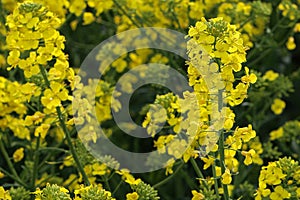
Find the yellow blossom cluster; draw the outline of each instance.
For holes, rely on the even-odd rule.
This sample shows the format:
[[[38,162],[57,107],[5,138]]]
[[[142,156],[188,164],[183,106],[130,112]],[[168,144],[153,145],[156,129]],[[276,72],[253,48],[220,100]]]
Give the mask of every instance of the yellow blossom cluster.
[[[37,111],[32,115],[27,115],[24,122],[22,124],[27,127],[33,126],[34,130],[34,137],[41,136],[44,140],[51,125],[57,119],[54,115],[57,107],[61,107],[63,101],[72,100],[66,85],[65,79],[67,80],[71,89],[74,78],[74,71],[69,66],[67,55],[63,52],[65,39],[56,29],[60,26],[60,20],[51,12],[41,5],[34,3],[28,2],[18,5],[11,15],[7,16],[7,25],[9,29],[6,39],[7,44],[10,51],[7,60],[8,64],[12,66],[8,69],[19,67],[24,73],[27,79],[25,83],[16,88],[22,95],[20,99],[21,103],[26,101],[30,104],[35,102],[36,97],[40,98],[41,103],[44,107],[43,112]],[[26,134],[26,138],[29,139],[30,135],[28,131],[22,131],[22,134]],[[36,82],[42,78],[44,85]],[[43,78],[47,75],[47,79]]]
[[[300,181],[300,177],[299,173],[300,171],[300,167],[298,161],[292,160],[294,159],[284,157],[274,162],[269,162],[267,166],[263,166],[261,170],[258,182],[259,186],[256,195],[255,200],[259,200],[267,197],[272,200],[293,199],[298,199],[300,196],[300,191],[299,187]]]
[[[253,163],[262,164],[262,161],[259,155],[262,151],[261,147],[252,149],[251,147],[256,145],[249,145],[250,149],[243,148],[248,143],[257,136],[251,125],[244,127],[238,127],[233,131],[230,130],[234,127],[235,119],[235,114],[229,106],[235,106],[241,104],[247,96],[247,91],[251,84],[255,83],[257,79],[256,75],[250,72],[249,68],[245,67],[245,75],[239,78],[234,74],[242,70],[242,63],[246,61],[246,48],[243,43],[241,33],[237,31],[235,26],[228,23],[221,18],[214,18],[207,22],[203,17],[202,20],[196,23],[195,27],[191,27],[188,36],[192,37],[188,44],[188,54],[190,59],[188,66],[189,83],[194,89],[195,98],[193,99],[191,94],[185,93],[183,99],[170,93],[165,95],[158,95],[154,103],[150,107],[142,126],[147,127],[148,133],[153,137],[165,122],[172,128],[174,134],[164,135],[160,135],[154,143],[161,155],[165,153],[174,157],[170,159],[166,166],[166,173],[173,173],[170,169],[174,163],[174,159],[182,158],[186,163],[190,158],[210,152],[224,151],[224,171],[219,167],[213,167],[217,172],[217,176],[221,178],[224,185],[230,184],[232,180],[231,173],[238,173],[239,162],[236,157],[239,151],[245,157],[244,164],[249,165]],[[204,170],[213,165],[218,158],[213,156],[202,157],[204,164]],[[186,101],[192,102],[196,102],[190,107],[197,108],[197,114],[192,114],[191,109],[187,114],[188,117],[182,117],[186,110]],[[220,130],[225,131],[226,137],[224,144],[221,148],[217,144]],[[192,132],[195,134],[187,140],[182,139],[179,133],[187,129],[186,135]],[[215,96],[222,98],[221,103]],[[218,83],[218,75],[221,77]],[[222,107],[226,103],[230,105]],[[226,134],[226,131],[233,134]]]
[[[30,140],[30,133],[29,129],[25,126],[23,117],[27,112],[27,108],[24,104],[25,99],[24,98],[24,94],[20,94],[19,91],[20,87],[23,87],[25,89],[24,85],[22,86],[17,82],[12,82],[7,79],[3,77],[0,77],[0,97],[1,95],[0,106],[1,111],[0,116],[1,116],[0,121],[0,127],[3,132],[7,128],[13,132],[15,136],[21,139],[25,139]],[[26,90],[23,90],[24,93],[30,91]],[[29,92],[35,93],[33,89]],[[37,91],[35,95],[39,95]],[[18,114],[16,115],[12,113]]]
[[[190,85],[192,85],[199,98],[201,109],[206,109],[204,113],[208,113],[208,115],[214,115],[215,113],[211,112],[209,107],[213,103],[204,100],[210,95],[217,95],[211,92],[207,86],[207,85],[213,83],[216,78],[214,75],[217,72],[221,74],[223,85],[217,85],[213,86],[220,91],[223,90],[225,103],[227,103],[231,106],[235,106],[241,104],[247,96],[247,91],[250,85],[256,82],[257,78],[255,74],[249,72],[249,68],[245,66],[245,75],[240,78],[240,82],[234,83],[237,79],[234,73],[241,71],[243,62],[245,62],[245,49],[240,32],[236,31],[236,27],[227,23],[221,18],[216,18],[209,21],[203,20],[196,23],[196,27],[191,27],[189,31],[189,36],[196,41],[199,47],[192,46],[189,53],[192,58],[188,69]],[[249,124],[248,127],[236,128],[232,135],[227,135],[225,142],[226,148],[224,152],[225,160],[225,165],[226,171],[222,176],[223,184],[230,184],[231,180],[229,170],[233,172],[237,172],[239,163],[235,157],[237,151],[241,150],[244,143],[248,143],[251,139],[255,138],[256,133]],[[225,118],[221,128],[227,131],[231,130],[234,125],[235,114],[233,112],[230,107],[224,107],[221,112],[225,110],[224,114]],[[244,163],[247,165],[251,164],[255,158],[259,158],[254,149],[250,149],[249,151],[242,151],[241,154],[246,157]],[[203,61],[203,56],[199,55],[197,60],[197,52],[201,52],[201,47],[210,57],[209,62],[201,64]],[[201,73],[206,66],[211,72],[207,75]],[[209,117],[205,120],[200,120],[209,123]],[[212,160],[210,159],[210,165],[212,164]],[[219,104],[219,102],[214,102],[215,104]],[[208,166],[206,161],[206,163],[206,169]]]

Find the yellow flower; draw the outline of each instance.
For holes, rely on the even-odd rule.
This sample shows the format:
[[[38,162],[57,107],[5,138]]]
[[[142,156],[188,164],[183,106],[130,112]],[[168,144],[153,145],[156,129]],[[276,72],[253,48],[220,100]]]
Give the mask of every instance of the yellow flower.
[[[5,175],[4,173],[0,171],[0,179],[1,179],[6,176]]]
[[[124,181],[131,185],[136,185],[140,183],[141,181],[141,179],[136,179],[131,175],[127,169],[121,169],[121,170],[116,172],[121,175],[122,175],[122,178],[126,180]]]
[[[205,170],[209,167],[214,163],[214,158],[212,157],[207,157],[209,158],[203,157],[200,159],[205,163],[203,167],[204,171]]]
[[[290,193],[281,186],[276,186],[274,190],[275,191],[271,193],[270,198],[272,200],[279,200],[291,198],[289,197],[291,196]]]
[[[207,26],[206,24],[201,21],[197,21],[199,22],[196,22],[195,27],[191,27],[189,30],[188,34],[190,37],[197,36],[201,32],[205,30],[206,30]]]
[[[286,174],[283,174],[282,169],[278,168],[275,162],[272,163],[269,163],[269,165],[265,167],[262,167],[262,169],[260,173],[259,179],[259,183],[260,187],[266,187],[267,183],[269,185],[279,185],[286,176]]]
[[[182,139],[183,140],[177,139],[174,140],[169,144],[168,149],[168,154],[171,155],[172,155],[177,159],[181,158],[186,149],[188,145],[187,146],[186,140]]]
[[[134,193],[130,193],[126,194],[126,200],[138,200],[139,196],[137,192],[132,192]]]
[[[10,197],[9,191],[5,191],[5,190],[1,185],[0,187],[0,199],[3,200],[12,200],[11,195]]]
[[[75,0],[70,2],[73,2],[70,5],[69,10],[70,12],[75,14],[77,17],[81,15],[83,11],[86,7],[86,4],[84,0]]]
[[[69,192],[66,188],[62,187],[58,188],[60,189],[60,192],[66,193],[70,193]]]
[[[24,156],[24,148],[22,147],[18,149],[14,152],[13,157],[14,162],[18,162],[22,160]]]
[[[287,43],[286,41],[286,46],[288,50],[294,50],[296,47],[296,45],[294,41],[294,37],[290,36],[292,37],[289,37]]]
[[[44,91],[44,95],[41,99],[42,104],[47,108],[50,109],[52,109],[56,107],[61,105],[61,101],[65,101],[69,98],[67,89],[65,89],[63,84],[56,82],[51,82],[50,85],[51,89],[47,89]]]
[[[193,197],[192,200],[201,200],[205,199],[205,197],[202,193],[195,191],[197,190],[192,190]]]
[[[238,164],[238,160],[235,158],[236,152],[237,151],[230,149],[226,149],[224,150],[225,160],[225,164],[227,168],[235,172],[237,172],[239,163]]]
[[[40,134],[40,136],[43,140],[45,138],[48,131],[50,127],[50,124],[42,124],[36,128],[34,133],[35,137],[38,137]]]
[[[10,66],[11,64],[11,67],[16,67],[18,64],[20,55],[20,51],[16,50],[11,50],[13,51],[10,51],[8,56],[7,58],[7,62]]]
[[[225,116],[224,126],[223,124],[224,129],[229,130],[233,127],[235,116],[235,115],[232,110],[228,107],[224,107],[221,112],[223,116]]]
[[[298,198],[300,198],[300,188],[297,188],[296,193]]]
[[[87,2],[89,6],[95,9],[96,11],[96,16],[98,16],[103,12],[106,10],[110,9],[114,4],[112,0],[98,1],[100,0],[88,0]],[[126,2],[128,3],[131,1]]]
[[[41,192],[40,188],[36,188],[35,192],[32,192],[33,194],[38,195],[42,194],[42,190]]]
[[[279,74],[277,73],[272,70],[268,70],[268,72],[267,70],[262,78],[266,80],[273,81],[278,78]]]
[[[281,126],[279,129],[271,131],[270,134],[270,140],[274,140],[282,137],[284,132],[283,133],[283,129]]]
[[[256,190],[256,194],[254,195],[256,195],[255,200],[262,200],[262,196],[265,197],[269,196],[271,192],[270,189],[267,189],[260,187]]]
[[[217,177],[221,176],[222,172],[221,171],[221,167],[217,166],[215,167],[216,173],[216,174]]]
[[[63,161],[63,163],[60,167],[60,169],[63,169],[64,166],[68,167],[73,165],[74,164],[74,160],[72,156],[70,155],[68,156],[66,156]]]
[[[257,79],[256,75],[252,73],[249,75],[249,68],[247,67],[245,67],[245,71],[246,75],[241,78],[241,81],[245,83],[249,83],[253,84],[255,83]]]
[[[245,166],[246,165],[248,165],[252,164],[252,157],[254,157],[256,153],[255,150],[252,149],[247,152],[248,151],[242,151],[241,154],[246,157],[244,161]]]
[[[83,15],[83,25],[87,25],[90,24],[95,21],[95,17],[94,17],[93,13],[89,12],[85,12]]]
[[[40,95],[41,91],[41,90],[38,86],[33,83],[28,83],[30,82],[26,83],[20,86],[20,90],[23,95],[25,100],[30,101],[31,97],[34,96],[35,96],[35,97]]]
[[[45,114],[38,111],[33,114],[35,115],[29,116],[31,115],[27,115],[25,119],[25,125],[28,126],[35,124],[35,125],[42,122],[45,116]]]
[[[293,30],[295,33],[300,32],[300,23],[296,23],[296,24]]]
[[[252,129],[252,125],[250,124],[249,123],[248,127],[243,127],[241,128],[237,127],[234,133],[234,137],[239,138],[243,140],[243,142],[248,142],[253,138],[256,136],[256,131]]]
[[[231,174],[229,169],[226,169],[224,174],[222,176],[222,183],[226,185],[230,184],[232,180]]]
[[[76,29],[78,24],[78,20],[76,19],[72,21],[71,20],[70,25],[71,28],[74,32]]]
[[[92,166],[93,171],[92,172],[93,175],[100,175],[100,176],[105,174],[107,171],[107,166],[104,164],[94,163]]]
[[[283,100],[276,98],[275,100],[274,98],[273,104],[271,106],[271,110],[277,115],[281,114],[286,105],[286,104]]]
[[[112,67],[115,67],[116,71],[120,73],[124,71],[128,64],[127,63],[124,59],[125,57],[123,56],[117,59],[112,63]]]
[[[165,175],[167,176],[169,174],[173,174],[173,168],[175,161],[173,158],[171,158],[166,162],[165,167],[166,168]]]

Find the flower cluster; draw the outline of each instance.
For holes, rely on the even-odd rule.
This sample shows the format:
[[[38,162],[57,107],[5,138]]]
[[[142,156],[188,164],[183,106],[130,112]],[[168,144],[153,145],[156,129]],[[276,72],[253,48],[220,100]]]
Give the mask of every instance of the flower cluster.
[[[290,158],[285,157],[274,162],[270,162],[267,166],[263,166],[260,172],[259,181],[259,187],[257,191],[255,199],[258,200],[264,197],[268,197],[272,200],[287,199],[298,199],[300,196],[299,182],[300,178],[299,173],[300,167],[298,162]]]
[[[195,40],[199,47],[191,46],[189,52],[191,59],[188,70],[190,83],[200,98],[209,95],[220,95],[231,106],[235,106],[241,104],[247,96],[247,91],[250,85],[256,82],[256,75],[249,72],[248,67],[245,67],[245,75],[241,77],[239,83],[234,83],[236,79],[234,73],[239,72],[242,68],[242,63],[245,62],[245,49],[240,32],[236,31],[236,27],[227,23],[221,18],[216,18],[209,21],[203,20],[196,23],[196,27],[191,27],[189,31],[189,36],[193,38],[191,41]],[[235,158],[236,152],[242,148],[242,144],[248,142],[256,136],[256,132],[252,130],[252,126],[242,128],[238,127],[233,131],[233,135],[227,135],[225,142],[226,148],[224,152],[225,156],[225,164],[227,172],[224,176],[228,176],[228,170],[232,170],[233,172],[237,172],[238,162]],[[230,107],[222,107],[221,115],[223,111],[224,121],[221,128],[227,131],[231,130],[234,125],[235,115]],[[216,114],[210,111],[210,104],[216,103],[219,107],[221,102],[208,102],[203,99],[198,99],[201,103],[200,105],[202,110],[210,115]],[[257,155],[253,149],[246,151],[242,151],[242,155],[245,156],[245,164],[248,165],[252,163],[252,159]],[[213,83],[218,72],[222,78],[222,84]],[[217,88],[219,92],[214,94],[210,88]],[[203,63],[203,57],[207,55],[209,60]],[[230,183],[232,179],[227,179],[226,184]],[[207,118],[205,123],[209,123],[209,118]],[[210,161],[206,168],[212,164]],[[200,57],[198,52],[203,52]],[[208,84],[215,84],[212,86],[208,86]],[[220,93],[221,90],[225,91]]]

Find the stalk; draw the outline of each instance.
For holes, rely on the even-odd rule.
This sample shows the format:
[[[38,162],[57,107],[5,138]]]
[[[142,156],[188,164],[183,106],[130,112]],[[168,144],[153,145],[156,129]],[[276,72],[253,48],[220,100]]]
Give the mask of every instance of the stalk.
[[[62,128],[67,140],[68,145],[75,162],[78,169],[78,170],[82,176],[84,181],[86,185],[90,185],[90,183],[86,174],[81,164],[72,142],[71,136],[69,131],[65,123],[63,115],[59,106],[55,108],[58,115],[58,117],[60,124],[61,128]],[[40,70],[47,87],[50,88],[50,83],[47,77],[44,67],[40,66]]]

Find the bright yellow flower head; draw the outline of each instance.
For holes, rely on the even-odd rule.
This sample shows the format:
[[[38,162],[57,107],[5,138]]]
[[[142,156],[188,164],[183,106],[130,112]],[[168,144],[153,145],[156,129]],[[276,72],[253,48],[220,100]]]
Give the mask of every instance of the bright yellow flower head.
[[[267,70],[262,78],[266,80],[273,81],[278,78],[279,74],[277,73],[272,70],[268,70],[268,72]]]
[[[192,190],[192,196],[193,194],[192,200],[201,200],[205,199],[205,197],[202,193],[195,191],[197,190]]]
[[[270,140],[274,140],[279,138],[283,136],[284,132],[282,127],[279,128],[279,129],[271,131],[270,134]]]
[[[262,197],[266,197],[270,195],[271,192],[270,189],[267,189],[260,187],[256,190],[255,199],[256,200],[262,200]]]
[[[231,174],[229,169],[226,169],[224,174],[222,176],[222,183],[226,185],[229,185],[231,183],[232,179]]]
[[[89,12],[85,12],[83,15],[83,25],[88,25],[94,22],[95,21],[95,17],[94,17],[93,13]]]
[[[29,78],[40,73],[39,65],[44,65],[45,68],[51,60],[54,64],[54,67],[61,71],[64,69],[61,66],[62,62],[66,69],[68,67],[67,58],[63,52],[65,38],[56,29],[62,24],[59,18],[40,4],[31,2],[27,2],[18,4],[13,13],[7,16],[7,25],[9,29],[6,39],[7,45],[10,52],[7,61],[10,66],[8,70],[17,66],[24,71],[25,78]]]
[[[257,79],[256,75],[252,73],[249,75],[249,69],[250,68],[246,67],[245,68],[246,75],[241,78],[242,82],[247,83],[255,84],[253,83],[255,83]]]
[[[291,194],[281,186],[276,186],[274,190],[275,191],[270,194],[270,199],[273,200],[278,200],[289,199],[291,195]]]
[[[300,188],[297,188],[296,193],[297,193],[297,197],[300,198]]]
[[[80,16],[86,7],[86,4],[84,0],[73,0],[75,1],[71,1],[69,8],[69,10],[70,12],[75,14],[77,17]]]
[[[121,169],[121,170],[116,172],[121,175],[122,175],[122,178],[126,180],[124,181],[131,185],[136,185],[140,183],[141,181],[141,179],[135,179],[133,175],[131,175],[127,169]]]
[[[137,192],[132,192],[134,193],[130,193],[126,194],[126,200],[138,200],[139,198],[139,196]]]
[[[9,191],[5,191],[5,190],[1,185],[0,187],[0,199],[3,200],[12,200],[11,195],[10,197]]]
[[[14,162],[18,162],[22,160],[24,156],[24,148],[22,147],[18,149],[14,152],[13,157]]]
[[[200,159],[205,163],[203,169],[205,170],[211,166],[214,162],[215,159],[212,157],[207,157],[209,158],[203,157]]]
[[[50,124],[42,124],[36,128],[34,133],[35,137],[36,137],[40,136],[43,140],[45,138],[47,134],[50,127]]]
[[[274,100],[272,106],[271,104],[271,109],[276,115],[280,115],[285,107],[286,105],[286,103],[282,100],[277,98],[275,99]]]
[[[286,46],[288,50],[294,50],[296,47],[295,40],[294,42],[294,37],[289,37],[287,43],[286,41]]]
[[[256,153],[255,150],[252,149],[250,150],[247,152],[248,151],[243,151],[240,153],[244,156],[245,156],[244,164],[247,165],[253,164],[252,163],[252,157],[254,157]]]
[[[0,179],[1,179],[6,176],[5,175],[4,173],[0,171]]]

